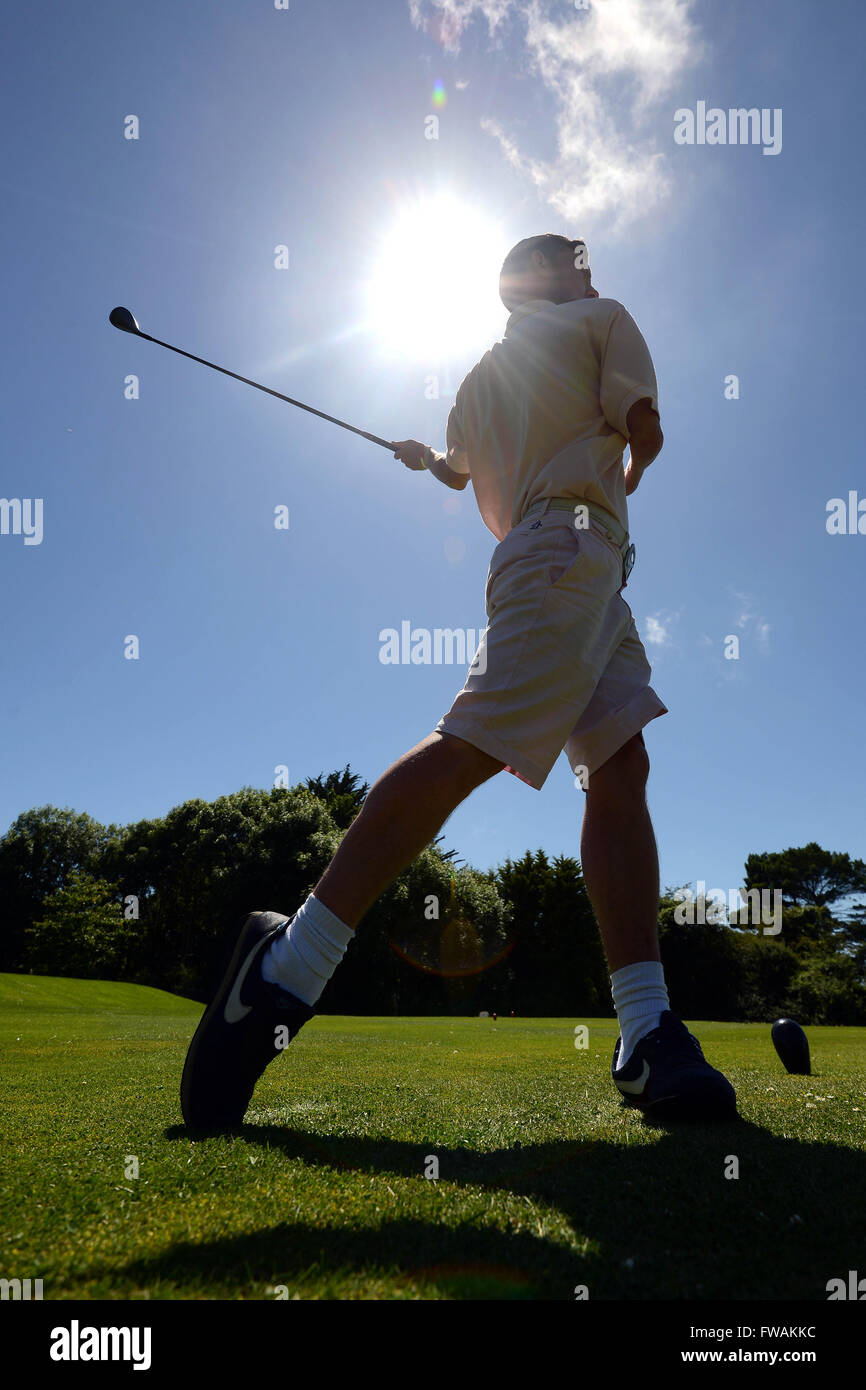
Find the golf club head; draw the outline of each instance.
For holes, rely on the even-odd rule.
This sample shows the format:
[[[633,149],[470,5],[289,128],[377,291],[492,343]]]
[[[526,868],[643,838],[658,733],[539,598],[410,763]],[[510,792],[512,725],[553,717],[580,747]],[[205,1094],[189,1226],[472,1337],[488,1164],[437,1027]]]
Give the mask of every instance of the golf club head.
[[[109,321],[114,327],[123,331],[139,335],[141,331],[137,322],[132,313],[126,307],[118,306],[113,309],[109,316]]]
[[[774,1021],[771,1032],[772,1040],[778,1055],[788,1073],[792,1074],[811,1075],[809,1044],[803,1028],[789,1017]]]

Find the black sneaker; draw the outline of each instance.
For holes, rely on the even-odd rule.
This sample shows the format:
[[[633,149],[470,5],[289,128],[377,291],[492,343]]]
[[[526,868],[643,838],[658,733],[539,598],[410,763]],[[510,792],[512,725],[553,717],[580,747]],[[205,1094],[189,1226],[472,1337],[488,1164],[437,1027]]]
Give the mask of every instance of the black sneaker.
[[[262,956],[291,919],[274,912],[252,912],[244,922],[233,956],[216,996],[201,1018],[188,1050],[181,1082],[181,1104],[184,1121],[191,1130],[213,1132],[229,1130],[242,1122],[257,1081],[267,1066],[313,1015],[313,1009],[277,985],[265,982],[261,976]]]
[[[737,1118],[735,1090],[725,1076],[706,1062],[700,1044],[676,1015],[667,1009],[661,1015],[659,1026],[638,1041],[625,1067],[618,1067],[622,1038],[617,1039],[611,1068],[613,1081],[628,1104],[641,1108],[650,1118],[666,1121],[692,1120],[707,1121]]]

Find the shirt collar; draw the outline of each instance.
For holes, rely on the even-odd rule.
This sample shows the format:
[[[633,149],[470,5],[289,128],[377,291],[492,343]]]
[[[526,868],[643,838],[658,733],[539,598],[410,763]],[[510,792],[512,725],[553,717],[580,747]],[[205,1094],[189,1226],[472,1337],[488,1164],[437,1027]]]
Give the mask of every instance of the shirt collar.
[[[512,312],[507,322],[505,332],[506,336],[512,328],[524,318],[532,314],[553,303],[554,302],[543,299],[537,299],[522,303]]]

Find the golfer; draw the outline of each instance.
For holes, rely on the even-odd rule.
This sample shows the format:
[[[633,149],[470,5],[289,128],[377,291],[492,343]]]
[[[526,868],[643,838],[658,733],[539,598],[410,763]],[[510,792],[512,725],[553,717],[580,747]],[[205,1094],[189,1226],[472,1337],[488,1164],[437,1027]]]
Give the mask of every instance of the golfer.
[[[464,378],[448,417],[444,456],[412,439],[395,443],[395,458],[459,491],[471,481],[482,518],[496,539],[486,587],[487,627],[463,688],[434,730],[379,777],[314,891],[295,914],[253,911],[245,921],[229,968],[190,1045],[180,1088],[184,1118],[193,1130],[220,1131],[240,1124],[262,1071],[310,1017],[363,915],[395,877],[431,842],[454,809],[479,785],[505,770],[540,790],[563,748],[585,796],[580,855],[583,876],[601,934],[620,1032],[613,1054],[612,1078],[626,1102],[661,1120],[732,1118],[736,1113],[735,1092],[726,1078],[707,1063],[697,1040],[670,1009],[658,944],[659,871],[656,845],[645,794],[649,765],[642,729],[667,709],[650,685],[651,670],[623,591],[635,554],[628,535],[627,499],[662,448],[655,372],[647,345],[626,308],[593,288],[585,244],[554,233],[522,240],[507,255],[500,274],[500,296],[509,314],[504,334]]]

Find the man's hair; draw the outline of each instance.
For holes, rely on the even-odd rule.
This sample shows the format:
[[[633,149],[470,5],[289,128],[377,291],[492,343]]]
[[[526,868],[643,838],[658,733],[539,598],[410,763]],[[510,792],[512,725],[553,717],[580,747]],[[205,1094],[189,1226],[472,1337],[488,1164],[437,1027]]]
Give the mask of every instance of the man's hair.
[[[502,265],[499,281],[499,295],[505,307],[511,312],[519,304],[533,297],[533,287],[530,266],[531,253],[538,248],[549,256],[567,250],[573,253],[579,247],[585,248],[585,243],[579,239],[570,239],[562,235],[550,233],[526,238],[515,245],[509,252]]]

